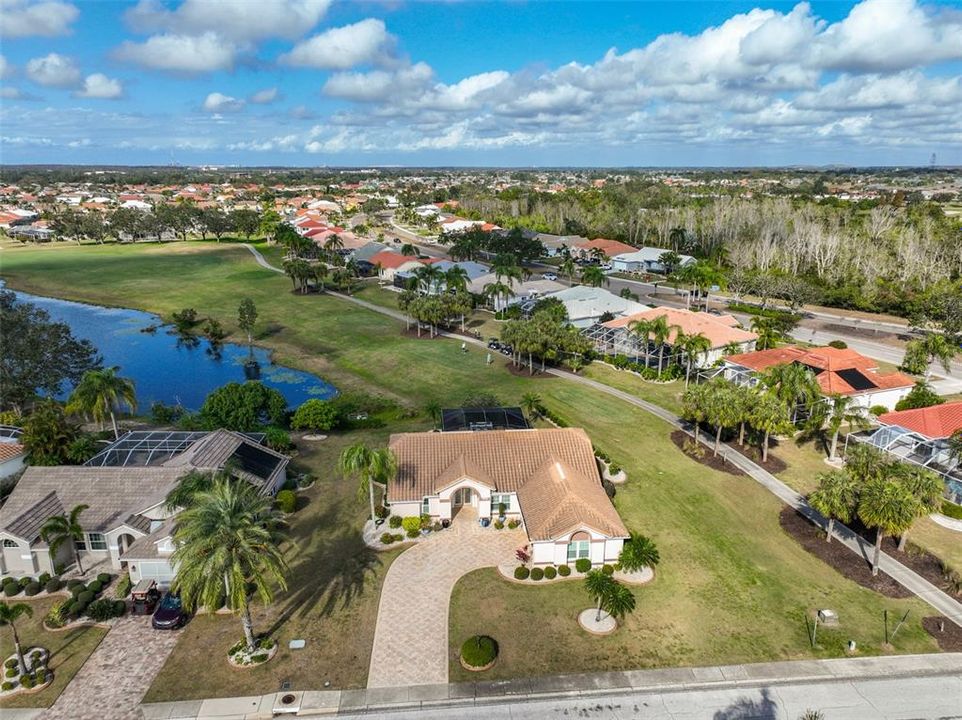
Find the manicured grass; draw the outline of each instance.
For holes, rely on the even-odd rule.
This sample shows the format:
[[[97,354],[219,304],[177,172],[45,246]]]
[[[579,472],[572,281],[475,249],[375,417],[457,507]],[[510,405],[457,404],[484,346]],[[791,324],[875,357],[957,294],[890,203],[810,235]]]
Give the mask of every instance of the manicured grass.
[[[382,580],[398,551],[377,553],[364,546],[360,534],[368,506],[356,497],[356,486],[331,472],[341,450],[353,441],[379,445],[386,441],[386,429],[331,435],[325,442],[301,442],[295,465],[319,476],[313,488],[298,494],[298,510],[288,519],[291,542],[285,552],[292,568],[288,592],[280,594],[269,608],[258,607],[254,615],[255,633],[269,632],[281,643],[278,655],[268,664],[240,671],[226,664],[226,651],[243,636],[239,618],[228,615],[198,615],[189,622],[171,656],[147,693],[146,702],[234,695],[262,694],[276,691],[284,680],[291,681],[295,689],[321,688],[326,680],[334,687],[360,687],[365,685],[374,631],[374,623]],[[201,673],[184,672],[202,657],[208,658]],[[303,650],[289,650],[289,641],[302,638],[307,644]],[[415,423],[410,429],[421,429],[424,425]]]
[[[614,500],[629,527],[654,537],[664,560],[654,584],[638,590],[639,608],[626,629],[599,644],[579,640],[573,613],[589,604],[581,589],[565,583],[539,588],[517,588],[481,571],[457,587],[451,611],[452,654],[466,637],[477,632],[494,635],[507,653],[492,672],[499,676],[636,666],[841,655],[843,641],[853,637],[867,653],[878,649],[882,610],[913,609],[896,648],[901,652],[935,650],[935,643],[920,629],[919,618],[933,611],[919,601],[891,601],[856,586],[803,550],[778,527],[779,502],[751,480],[710,471],[678,452],[668,440],[669,427],[651,415],[594,390],[559,378],[520,378],[505,371],[503,360],[487,366],[483,349],[462,354],[457,341],[404,338],[398,322],[329,296],[294,296],[287,278],[259,268],[244,248],[208,245],[19,248],[2,250],[3,271],[13,287],[169,313],[189,305],[235,329],[238,299],[248,294],[259,306],[259,341],[277,350],[278,360],[321,374],[340,388],[359,388],[393,397],[408,407],[420,408],[434,399],[451,406],[473,391],[488,391],[507,403],[517,403],[524,392],[540,393],[547,407],[588,432],[594,441],[626,469],[630,479]],[[279,632],[282,642],[319,627],[304,651],[241,675],[211,662],[197,682],[184,678],[183,665],[198,653],[215,658],[239,637],[236,619],[194,619],[149,698],[229,694],[242,682],[247,692],[275,690],[279,679],[295,676],[314,688],[330,677],[333,687],[364,684],[371,635],[362,642],[352,634],[374,631],[376,588],[384,570],[372,571],[362,596],[354,596],[349,614],[326,616],[310,608],[299,622],[298,602],[282,599],[270,614],[296,610]],[[315,609],[340,585],[324,579],[329,564],[341,566],[359,549],[354,536],[364,513],[349,487],[342,497],[315,489],[306,512],[319,514],[299,529],[302,579],[292,584],[292,594],[309,593]],[[804,612],[823,606],[838,610],[843,623],[837,642],[824,635],[822,650],[810,651],[803,621]],[[681,393],[681,383],[661,386],[639,382],[628,390],[669,406],[671,394]],[[308,459],[334,489],[339,484],[331,470],[336,441],[331,442]],[[638,379],[598,366],[589,372],[614,384]],[[321,571],[321,594],[313,594],[314,572]],[[215,633],[208,625],[226,628]]]
[[[16,623],[24,651],[33,646],[45,647],[51,653],[49,666],[54,674],[54,681],[46,690],[33,694],[19,694],[0,701],[0,708],[27,708],[48,707],[54,703],[66,686],[100,643],[107,631],[98,627],[84,627],[56,633],[43,630],[42,621],[52,605],[67,596],[56,596],[32,601],[21,596],[13,598],[4,598],[4,602],[13,603],[25,602],[35,610],[32,618],[23,618]],[[5,658],[14,652],[13,638],[9,628],[3,627],[0,631],[0,657]]]
[[[685,390],[684,379],[666,383],[650,382],[645,380],[635,373],[619,370],[605,363],[595,362],[586,367],[581,373],[585,376],[632,394],[659,405],[677,414],[681,414],[682,404],[682,396]]]

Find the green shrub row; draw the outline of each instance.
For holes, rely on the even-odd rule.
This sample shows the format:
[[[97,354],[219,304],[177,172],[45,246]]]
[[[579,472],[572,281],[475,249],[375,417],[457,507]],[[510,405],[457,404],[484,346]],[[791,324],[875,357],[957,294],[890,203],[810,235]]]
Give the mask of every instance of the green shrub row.
[[[386,545],[401,541],[404,539],[404,535],[400,534],[393,534],[388,532],[384,532],[380,537],[381,543]]]
[[[962,505],[958,505],[948,500],[943,500],[941,510],[941,514],[951,518],[962,520]]]
[[[591,568],[591,561],[586,558],[580,558],[576,560],[575,566],[576,570],[580,573],[587,573]]]

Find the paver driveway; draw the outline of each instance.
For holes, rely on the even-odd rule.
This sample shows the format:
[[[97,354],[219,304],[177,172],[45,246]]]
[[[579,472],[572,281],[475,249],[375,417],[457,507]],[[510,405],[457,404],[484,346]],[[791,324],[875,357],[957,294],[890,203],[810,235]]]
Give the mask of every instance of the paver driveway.
[[[127,616],[118,620],[52,706],[40,716],[42,720],[138,720],[142,717],[139,703],[175,645],[180,631],[158,631],[151,628],[149,616]]]
[[[448,616],[450,596],[457,580],[466,573],[479,568],[508,563],[513,559],[516,549],[528,543],[524,530],[480,528],[474,515],[466,507],[457,515],[449,529],[433,535],[402,553],[390,567],[382,589],[367,687],[384,687],[448,683]]]

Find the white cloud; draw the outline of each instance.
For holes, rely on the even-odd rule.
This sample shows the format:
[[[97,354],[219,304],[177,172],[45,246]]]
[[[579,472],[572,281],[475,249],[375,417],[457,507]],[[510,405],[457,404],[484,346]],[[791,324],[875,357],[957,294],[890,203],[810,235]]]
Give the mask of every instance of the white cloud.
[[[98,99],[117,99],[122,97],[124,92],[122,84],[119,80],[110,78],[101,73],[94,73],[86,77],[82,89],[75,93],[77,97],[93,98]]]
[[[253,93],[249,98],[249,102],[253,104],[269,104],[278,99],[279,95],[278,91],[276,87],[271,87]]]
[[[0,86],[0,98],[13,100],[22,99],[25,97],[21,91],[17,88],[9,85]]]
[[[387,32],[385,25],[381,20],[369,18],[350,25],[330,29],[295,45],[291,51],[280,56],[279,61],[286,65],[335,70],[343,70],[360,65],[378,64],[383,65],[389,63],[395,42],[395,38]]]
[[[26,73],[29,79],[38,84],[49,87],[73,87],[79,84],[81,79],[81,71],[71,58],[55,53],[51,53],[46,56],[29,60],[26,65]]]
[[[240,99],[217,92],[209,93],[203,103],[203,109],[208,112],[212,113],[235,112],[242,110],[245,104],[244,100]]]
[[[241,43],[275,37],[295,39],[306,34],[323,18],[332,0],[184,0],[175,10],[170,10],[156,0],[143,0],[126,12],[125,19],[136,32],[152,32],[161,31],[177,34],[197,35],[213,31],[224,37]]]
[[[39,36],[44,37],[61,36],[70,33],[70,25],[79,17],[79,10],[72,4],[58,0],[43,0],[36,2],[29,0],[0,0],[0,14],[2,18],[0,25],[0,35],[10,38]]]
[[[115,54],[118,59],[135,63],[151,69],[188,73],[197,73],[232,69],[238,50],[237,46],[211,31],[198,36],[168,34],[152,36],[142,43],[126,41],[118,48]]]
[[[8,77],[13,75],[14,71],[14,67],[10,65],[4,56],[0,54],[0,79],[4,79]]]
[[[418,63],[392,72],[377,70],[365,73],[337,73],[331,76],[323,87],[323,92],[332,97],[360,102],[382,102],[391,99],[400,103],[406,96],[423,93],[430,88],[434,74],[432,69],[425,63]]]

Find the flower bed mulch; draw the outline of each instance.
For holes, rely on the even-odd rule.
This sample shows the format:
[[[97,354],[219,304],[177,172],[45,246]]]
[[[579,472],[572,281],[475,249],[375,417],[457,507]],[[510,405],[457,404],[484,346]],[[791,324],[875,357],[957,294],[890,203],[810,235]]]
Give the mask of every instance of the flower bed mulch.
[[[873,590],[888,597],[897,598],[910,598],[913,594],[887,575],[880,571],[877,576],[872,576],[870,563],[850,550],[836,539],[829,543],[825,541],[825,532],[791,507],[785,506],[780,514],[780,523],[784,531],[796,540],[806,550],[831,566],[847,578],[866,588]]]
[[[676,430],[671,433],[670,437],[675,446],[687,456],[699,463],[709,468],[737,476],[743,476],[745,473],[735,466],[731,464],[720,455],[716,456],[713,455],[711,449],[704,446],[700,446],[704,452],[699,456],[688,451],[685,447],[686,443],[694,439],[682,430]]]
[[[770,473],[776,475],[787,469],[787,463],[772,452],[772,448],[777,446],[778,440],[772,439],[766,462],[762,462],[762,453],[759,447],[747,443],[743,446],[738,445],[736,437],[726,442],[723,438],[723,445],[727,445],[731,449],[741,454]]]
[[[519,377],[523,377],[527,379],[536,379],[555,378],[558,376],[545,372],[541,372],[540,367],[540,363],[535,359],[534,373],[530,375],[526,364],[520,363],[517,365],[512,364],[511,359],[506,357],[504,366],[510,374]],[[493,361],[496,354],[501,355],[497,351],[491,350]]]
[[[923,628],[936,640],[941,650],[945,652],[962,652],[962,628],[951,621],[940,616],[930,616],[922,619]]]

